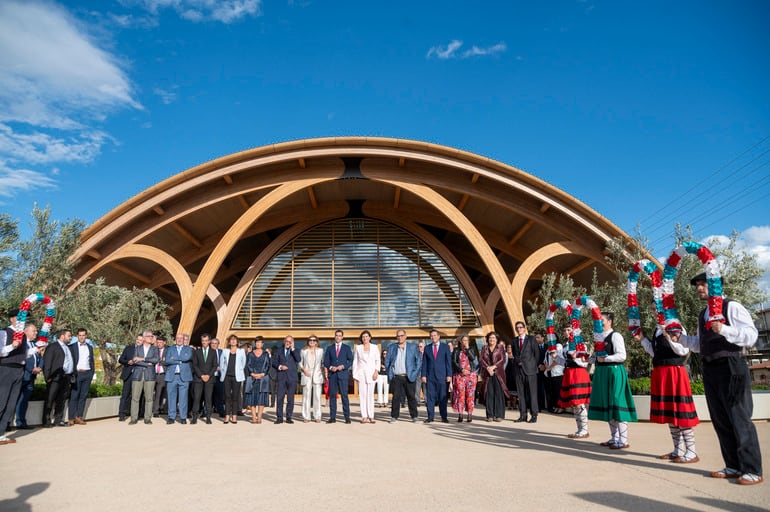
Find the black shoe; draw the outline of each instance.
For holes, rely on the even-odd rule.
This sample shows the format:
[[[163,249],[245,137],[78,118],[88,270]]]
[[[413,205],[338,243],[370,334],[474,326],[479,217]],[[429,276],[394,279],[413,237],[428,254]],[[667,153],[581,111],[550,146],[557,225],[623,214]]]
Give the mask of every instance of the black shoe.
[[[335,418],[331,418],[325,421],[327,422],[325,423],[329,424],[336,423],[336,419]]]
[[[206,417],[206,421],[205,419],[206,424],[212,424],[211,418],[210,417]]]
[[[53,426],[54,425],[50,423],[46,423],[41,426],[44,428],[52,428]]]
[[[422,421],[425,423],[432,423],[434,420],[430,418],[428,418]]]
[[[154,413],[153,416],[155,418],[159,418],[160,416],[160,414],[158,413]]]
[[[344,422],[347,424],[351,424],[351,419],[349,418],[345,418]]]
[[[122,422],[126,421],[127,418],[124,416],[119,416],[119,421]]]
[[[533,415],[528,422],[529,423],[536,423],[537,421],[537,415]]]
[[[449,423],[448,419],[446,418],[442,418],[441,421],[443,423]]]
[[[174,424],[175,421],[172,419],[167,419],[166,423],[167,425]]]
[[[67,422],[63,421],[59,421],[56,425],[56,426],[61,427],[68,427],[70,426]]]
[[[521,416],[517,419],[513,421],[518,423],[522,422],[526,422],[527,420],[525,416]]]
[[[128,424],[130,425],[134,425],[138,423],[138,420],[131,419]]]
[[[197,424],[197,417],[193,417],[190,422],[190,424]]]
[[[285,423],[289,424],[293,424],[294,423],[292,419],[291,418],[287,418],[285,421]]]
[[[186,419],[182,419],[178,422],[180,422],[180,424],[187,424],[187,420]]]
[[[152,420],[150,419],[146,419],[145,418],[144,423],[150,425],[148,424],[152,424]]]
[[[461,415],[459,415],[457,421],[458,422],[460,423],[463,422],[463,416]]]
[[[274,420],[274,424],[281,424],[285,421],[281,418]]]

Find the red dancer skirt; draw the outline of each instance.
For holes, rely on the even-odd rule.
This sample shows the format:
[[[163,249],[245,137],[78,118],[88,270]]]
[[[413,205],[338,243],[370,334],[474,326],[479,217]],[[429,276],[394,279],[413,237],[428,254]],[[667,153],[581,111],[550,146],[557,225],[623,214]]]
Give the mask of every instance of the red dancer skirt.
[[[653,368],[651,378],[650,422],[673,425],[677,427],[688,428],[696,426],[699,422],[692,396],[689,378],[685,366],[658,366]]]
[[[586,369],[581,367],[573,368],[568,366],[564,371],[558,407],[563,408],[567,408],[589,403],[591,392],[591,379]]]

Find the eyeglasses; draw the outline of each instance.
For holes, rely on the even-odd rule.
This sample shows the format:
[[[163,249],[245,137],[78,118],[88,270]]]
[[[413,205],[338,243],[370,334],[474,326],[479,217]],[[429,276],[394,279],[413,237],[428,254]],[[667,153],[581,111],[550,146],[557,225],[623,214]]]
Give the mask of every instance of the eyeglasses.
[[[318,339],[314,338],[311,338],[307,341],[318,342]]]

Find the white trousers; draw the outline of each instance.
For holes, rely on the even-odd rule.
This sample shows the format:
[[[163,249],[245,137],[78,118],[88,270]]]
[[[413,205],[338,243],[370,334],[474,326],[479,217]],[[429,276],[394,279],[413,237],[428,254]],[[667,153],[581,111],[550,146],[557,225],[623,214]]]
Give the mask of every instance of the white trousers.
[[[321,383],[303,385],[302,414],[303,420],[309,420],[313,419],[317,420],[321,420],[321,396],[323,384]],[[313,417],[311,419],[311,409]],[[312,404],[311,401],[311,394],[312,396]]]
[[[384,405],[388,403],[389,385],[387,375],[378,375],[377,382],[377,404]]]
[[[371,382],[362,380],[358,382],[359,386],[359,396],[361,413],[362,419],[367,418],[374,418],[374,400],[375,382]]]

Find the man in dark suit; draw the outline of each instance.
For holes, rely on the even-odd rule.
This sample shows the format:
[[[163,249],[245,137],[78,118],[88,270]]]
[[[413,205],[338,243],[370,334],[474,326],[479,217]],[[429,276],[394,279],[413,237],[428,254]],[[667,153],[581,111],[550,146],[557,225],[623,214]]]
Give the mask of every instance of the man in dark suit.
[[[277,379],[276,424],[281,424],[284,420],[283,402],[285,396],[287,401],[286,405],[285,418],[286,423],[290,424],[294,423],[292,418],[294,403],[294,398],[296,391],[298,380],[298,364],[301,359],[301,354],[299,349],[295,349],[294,344],[294,339],[291,335],[284,338],[284,347],[276,349],[271,365],[277,370]]]
[[[522,422],[527,421],[527,411],[528,405],[531,416],[528,423],[536,423],[538,412],[538,385],[537,378],[538,374],[539,348],[535,338],[527,333],[526,325],[521,321],[515,322],[516,336],[512,341],[512,348],[514,359],[513,363],[515,372],[519,403],[520,416],[515,422]]]
[[[211,416],[213,404],[214,378],[219,363],[216,351],[210,347],[210,338],[208,334],[201,335],[201,348],[194,351],[192,360],[193,382],[193,399],[191,424],[195,424],[200,414],[201,397],[203,397],[206,415],[205,422],[211,424]]]
[[[223,384],[220,378],[220,373],[221,369],[218,367],[214,375],[213,406],[220,418],[224,417],[225,410],[224,403],[224,391]],[[211,348],[215,351],[217,363],[221,360],[222,349],[219,348],[220,342],[217,338],[212,338],[210,344]]]
[[[351,424],[348,393],[349,372],[353,361],[353,355],[351,349],[343,343],[344,333],[341,329],[335,330],[335,343],[328,346],[324,354],[324,367],[328,370],[329,390],[329,397],[330,417],[326,423],[335,423],[337,407],[336,394],[341,394],[344,418],[346,424]]]
[[[164,360],[166,367],[166,379],[168,402],[168,413],[167,424],[172,424],[177,417],[180,423],[187,424],[188,400],[189,385],[192,380],[191,362],[193,354],[192,347],[184,345],[184,334],[178,332],[175,337],[175,345],[167,349]]]
[[[159,362],[155,366],[156,373],[153,408],[153,417],[160,417],[161,412],[166,410],[164,407],[164,401],[167,402],[166,397],[165,367],[162,363],[165,356],[166,346],[166,339],[164,335],[160,333],[156,335],[156,346],[158,349]]]
[[[43,358],[35,344],[34,340],[26,339],[27,351],[27,356],[24,369],[19,396],[16,406],[15,423],[17,429],[27,430],[33,428],[27,424],[26,417],[30,397],[34,387],[34,383],[38,374],[42,372]]]
[[[155,366],[159,360],[157,347],[155,345],[155,338],[152,331],[146,330],[143,334],[143,344],[134,346],[133,370],[131,378],[132,396],[130,425],[135,425],[138,421],[141,396],[144,392],[144,424],[151,424],[154,397],[155,377]]]
[[[542,333],[535,333],[535,339],[539,349],[538,366],[538,373],[537,377],[538,383],[538,409],[541,410],[553,409],[557,406],[554,404],[546,403],[546,386],[545,365],[546,347],[545,338]]]
[[[125,421],[126,417],[130,417],[131,397],[131,377],[133,370],[133,359],[135,351],[135,346],[143,344],[143,334],[138,334],[135,339],[135,345],[127,345],[123,350],[118,360],[118,362],[122,365],[121,376],[123,383],[122,391],[119,406],[119,421]]]
[[[49,343],[44,354],[43,372],[47,386],[47,391],[43,409],[42,427],[51,427],[55,425],[64,427],[69,425],[63,419],[65,402],[70,390],[70,381],[75,367],[72,355],[68,345],[72,338],[71,330],[67,329],[60,331],[54,343]],[[50,419],[52,408],[54,413],[54,421],[52,424]],[[35,329],[35,337],[38,330]]]
[[[451,360],[451,355],[447,345],[440,342],[440,335],[437,330],[431,329],[430,334],[431,344],[427,345],[424,350],[421,370],[422,382],[426,384],[426,401],[427,419],[423,422],[428,423],[434,422],[435,406],[437,403],[442,423],[448,423],[447,412],[447,383],[451,382],[452,371]]]
[[[69,421],[70,425],[76,424],[81,425],[86,425],[84,418],[85,406],[91,382],[95,373],[94,364],[94,354],[93,347],[86,342],[87,336],[87,331],[84,327],[76,330],[77,343],[69,345],[74,362],[75,369],[74,374],[75,376],[70,397],[69,406]]]

